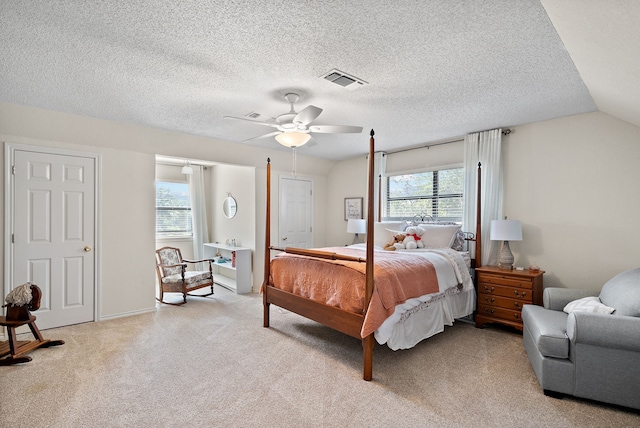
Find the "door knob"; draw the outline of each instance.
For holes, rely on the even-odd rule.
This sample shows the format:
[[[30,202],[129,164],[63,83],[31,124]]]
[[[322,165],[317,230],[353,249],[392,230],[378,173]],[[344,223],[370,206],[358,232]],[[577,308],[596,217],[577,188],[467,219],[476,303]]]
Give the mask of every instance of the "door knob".
[[[285,237],[284,235],[282,238],[283,241],[286,241],[287,239],[286,235]]]
[[[84,247],[84,251],[86,252],[90,252],[92,249],[92,247],[87,245],[87,246]]]

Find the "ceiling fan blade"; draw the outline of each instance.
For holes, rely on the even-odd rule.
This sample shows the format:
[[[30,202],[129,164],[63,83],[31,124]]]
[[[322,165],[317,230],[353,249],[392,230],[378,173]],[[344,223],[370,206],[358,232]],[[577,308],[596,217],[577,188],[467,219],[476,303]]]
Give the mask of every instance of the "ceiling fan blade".
[[[281,133],[281,131],[277,131],[273,132],[259,136],[247,139],[242,141],[242,143],[254,140],[266,138],[271,137],[277,135]]]
[[[320,125],[316,126],[310,126],[309,129],[310,132],[321,133],[358,133],[362,132],[362,127],[355,126],[335,125]]]
[[[308,125],[310,123],[319,116],[322,111],[321,108],[314,106],[310,105],[305,108],[299,112],[293,120],[294,123],[300,123],[304,125]]]
[[[267,126],[275,128],[279,125],[277,123],[273,123],[258,121],[240,117],[228,116],[222,116],[227,119],[231,119],[240,120],[253,123],[255,124]]]

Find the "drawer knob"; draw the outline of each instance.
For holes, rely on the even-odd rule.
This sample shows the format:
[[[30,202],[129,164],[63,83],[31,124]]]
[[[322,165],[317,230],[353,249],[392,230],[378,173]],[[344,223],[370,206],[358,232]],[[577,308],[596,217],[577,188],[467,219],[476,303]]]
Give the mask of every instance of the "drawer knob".
[[[518,320],[520,319],[520,315],[519,313],[515,313],[514,316],[515,319]]]
[[[484,286],[485,292],[493,292],[495,289],[495,287],[491,287],[490,289],[486,286]]]
[[[519,302],[514,302],[514,304],[516,308],[520,308],[520,306]]]
[[[486,295],[484,298],[486,302],[490,303],[494,303],[495,302],[495,298],[492,297],[490,300]]]
[[[485,312],[491,313],[492,314],[494,313],[494,309],[484,308]]]

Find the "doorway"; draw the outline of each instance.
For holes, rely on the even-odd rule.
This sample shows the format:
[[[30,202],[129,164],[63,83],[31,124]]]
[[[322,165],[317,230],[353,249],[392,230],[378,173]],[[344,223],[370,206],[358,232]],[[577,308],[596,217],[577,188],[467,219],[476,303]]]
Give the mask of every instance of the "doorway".
[[[45,147],[7,144],[5,148],[5,165],[7,173],[5,181],[5,232],[7,237],[5,247],[5,295],[18,285],[28,282],[38,285],[42,292],[41,306],[37,313],[39,329],[46,329],[96,320],[98,277],[97,273],[98,247],[97,237],[99,205],[99,155]]]

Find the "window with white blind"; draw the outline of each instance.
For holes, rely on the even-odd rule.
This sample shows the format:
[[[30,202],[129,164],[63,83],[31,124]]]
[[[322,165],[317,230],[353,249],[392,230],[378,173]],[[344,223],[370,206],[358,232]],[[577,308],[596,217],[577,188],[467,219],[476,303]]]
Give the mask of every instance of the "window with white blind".
[[[192,219],[188,185],[187,183],[166,182],[156,181],[156,236],[164,238],[171,237],[189,237],[193,235]]]
[[[463,204],[464,168],[453,168],[433,171],[393,175],[388,176],[386,181],[387,185],[386,200],[387,204],[386,219],[411,219],[417,215],[430,215],[434,220],[462,222]]]

